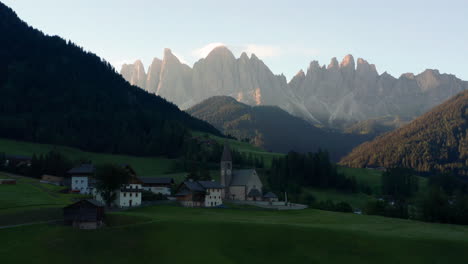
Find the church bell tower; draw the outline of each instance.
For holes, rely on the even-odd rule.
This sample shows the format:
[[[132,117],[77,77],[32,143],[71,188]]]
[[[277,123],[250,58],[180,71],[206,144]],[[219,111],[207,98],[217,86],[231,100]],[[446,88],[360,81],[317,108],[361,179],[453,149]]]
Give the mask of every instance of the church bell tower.
[[[229,196],[229,186],[231,182],[232,176],[232,158],[230,149],[228,143],[225,143],[222,155],[220,164],[221,174],[221,184],[225,186],[225,198],[227,199],[231,198]]]

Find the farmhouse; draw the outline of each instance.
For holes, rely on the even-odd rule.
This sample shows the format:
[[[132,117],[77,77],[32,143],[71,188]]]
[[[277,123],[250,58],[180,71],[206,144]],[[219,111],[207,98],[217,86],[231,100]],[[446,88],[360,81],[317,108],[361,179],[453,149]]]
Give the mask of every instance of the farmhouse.
[[[88,200],[81,200],[64,208],[63,210],[64,214],[64,218],[65,224],[71,225],[74,227],[82,229],[95,229],[103,226],[104,222],[104,205],[96,200],[86,199]]]
[[[138,179],[142,182],[142,186],[143,190],[150,191],[153,193],[158,194],[167,195],[171,195],[171,188],[174,184],[174,179],[169,177],[141,177]]]
[[[224,199],[237,200],[262,200],[262,190],[263,186],[261,181],[257,174],[256,169],[234,170],[232,168],[232,159],[231,152],[229,146],[225,144],[220,163],[221,169],[221,184],[225,186],[224,195]]]
[[[224,186],[214,181],[196,181],[190,180],[182,183],[178,188],[176,194],[177,199],[183,206],[188,207],[212,207],[222,205],[222,194]]]
[[[82,194],[90,194],[93,181],[91,181],[92,177],[94,177],[95,173],[95,167],[91,164],[83,164],[79,166],[71,169],[71,170],[67,171],[71,178],[71,188],[72,192],[78,192]]]
[[[64,179],[65,178],[56,176],[48,175],[43,175],[40,182],[43,183],[51,184],[59,186],[63,186],[64,184]]]
[[[126,165],[122,165],[129,173],[130,177],[129,181],[118,189],[114,190],[116,197],[112,204],[113,205],[122,208],[129,207],[140,206],[142,202],[142,181],[136,177],[136,173],[134,171],[130,166]],[[102,203],[106,202],[96,188],[93,189],[93,194],[96,200]]]

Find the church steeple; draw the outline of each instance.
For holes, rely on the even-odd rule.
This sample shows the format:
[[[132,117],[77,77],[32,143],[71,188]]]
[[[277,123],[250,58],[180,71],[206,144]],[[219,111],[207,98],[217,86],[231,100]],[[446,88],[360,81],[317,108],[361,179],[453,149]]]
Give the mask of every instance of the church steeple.
[[[221,175],[221,184],[225,186],[226,187],[225,192],[225,197],[228,197],[228,191],[232,176],[232,158],[231,151],[227,142],[225,142],[223,151],[220,163]]]

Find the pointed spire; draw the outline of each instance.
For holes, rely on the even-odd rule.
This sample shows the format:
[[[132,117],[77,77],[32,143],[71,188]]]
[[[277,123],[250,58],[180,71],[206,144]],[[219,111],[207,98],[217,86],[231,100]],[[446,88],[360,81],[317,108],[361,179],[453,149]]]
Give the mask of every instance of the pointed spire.
[[[221,162],[232,162],[231,149],[230,151],[229,143],[226,141],[224,145],[223,154],[222,152]]]

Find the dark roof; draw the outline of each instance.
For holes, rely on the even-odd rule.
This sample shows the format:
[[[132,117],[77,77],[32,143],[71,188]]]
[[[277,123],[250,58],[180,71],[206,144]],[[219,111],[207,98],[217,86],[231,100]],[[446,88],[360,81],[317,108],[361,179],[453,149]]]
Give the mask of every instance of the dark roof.
[[[85,199],[78,201],[63,208],[70,208],[74,207],[79,204],[86,202],[92,205],[92,206],[99,207],[104,207],[104,204],[101,203],[96,200],[92,199]]]
[[[95,172],[95,168],[94,165],[90,164],[83,164],[79,166],[71,169],[68,172],[68,174],[92,174]]]
[[[184,184],[190,191],[194,191],[203,192],[207,189],[221,189],[225,187],[219,183],[215,181],[185,181]]]
[[[198,191],[202,192],[206,190],[197,182],[195,181],[185,181],[184,184],[190,191]]]
[[[255,171],[254,169],[246,169],[244,170],[234,170],[232,173],[232,179],[230,185],[237,186],[243,186],[248,184],[248,183]]]
[[[249,197],[261,197],[261,193],[258,189],[254,188],[253,188],[249,191],[248,196]]]
[[[174,179],[169,177],[139,177],[139,178],[143,183],[148,184],[172,184],[174,183]]]
[[[222,189],[225,187],[219,183],[215,181],[198,181],[198,182],[203,188],[208,189]]]
[[[277,195],[271,192],[266,193],[263,197],[266,198],[278,198]]]
[[[231,151],[228,143],[225,143],[221,159],[221,162],[226,161],[232,161]]]
[[[179,192],[174,195],[176,196],[184,196],[190,194],[190,192],[185,190],[180,192]]]

